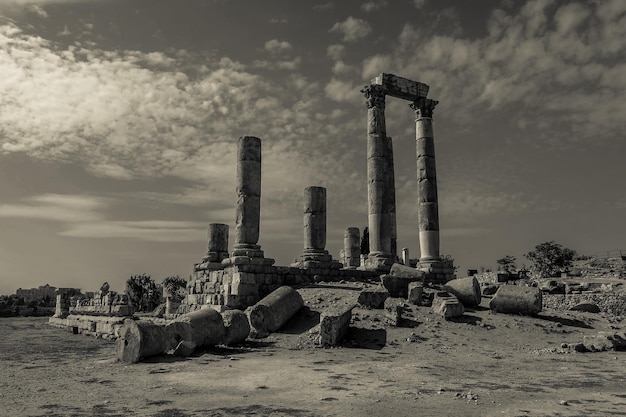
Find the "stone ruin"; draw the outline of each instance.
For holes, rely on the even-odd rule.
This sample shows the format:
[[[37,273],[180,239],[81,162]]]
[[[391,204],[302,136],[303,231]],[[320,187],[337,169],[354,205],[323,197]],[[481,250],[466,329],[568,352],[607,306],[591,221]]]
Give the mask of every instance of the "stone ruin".
[[[56,306],[55,313],[48,323],[54,326],[64,328],[76,334],[81,333],[110,338],[117,338],[116,332],[121,326],[124,318],[131,316],[135,313],[136,309],[130,302],[127,294],[111,291],[109,283],[105,282],[98,291],[82,294],[79,290],[72,288],[57,288],[56,293]]]
[[[360,251],[360,233],[357,227],[349,227],[345,230],[342,262],[335,260],[326,249],[326,188],[311,186],[304,189],[304,246],[302,254],[289,266],[274,266],[274,259],[266,257],[258,244],[261,200],[261,139],[249,136],[239,138],[237,153],[237,199],[235,237],[232,253],[228,254],[228,225],[212,223],[208,229],[208,252],[194,268],[187,295],[178,308],[177,313],[182,314],[207,306],[222,310],[229,308],[245,308],[252,305],[282,285],[296,285],[319,281],[335,281],[352,278],[361,279],[373,278],[390,271],[391,266],[398,261],[397,246],[395,182],[392,141],[386,134],[385,115],[385,97],[390,96],[410,101],[416,116],[416,129],[419,237],[421,254],[416,269],[424,273],[424,281],[442,283],[455,278],[453,266],[443,262],[440,256],[438,206],[432,117],[437,101],[427,98],[429,87],[425,84],[383,72],[361,91],[366,97],[367,113],[367,154],[369,253],[363,260]],[[408,263],[408,250],[403,250],[403,259]]]
[[[208,227],[207,252],[195,266],[183,300],[167,297],[165,320],[129,318],[134,312],[124,295],[110,291],[107,283],[89,299],[75,302],[70,316],[70,299],[62,290],[57,295],[57,312],[50,323],[85,332],[106,333],[117,338],[116,350],[121,361],[135,362],[142,357],[165,353],[187,356],[197,347],[243,341],[247,337],[263,337],[279,328],[303,306],[302,298],[291,286],[324,281],[359,280],[376,280],[382,284],[377,288],[364,289],[359,296],[359,304],[373,308],[385,308],[388,321],[397,325],[401,310],[397,297],[419,305],[430,296],[434,309],[447,318],[463,313],[463,300],[481,298],[475,280],[454,282],[454,266],[442,261],[439,250],[439,221],[432,117],[437,101],[427,98],[429,86],[383,72],[361,91],[367,100],[367,122],[368,227],[363,232],[364,246],[358,227],[347,227],[340,263],[326,249],[326,227],[327,195],[325,187],[305,187],[303,210],[303,251],[290,266],[277,266],[274,259],[266,257],[259,244],[261,196],[261,139],[251,136],[239,137],[237,144],[237,164],[235,233],[233,247],[229,253],[229,225],[211,222]],[[411,263],[406,247],[402,251],[402,264],[397,253],[396,199],[392,139],[385,134],[385,96],[408,100],[416,115],[417,180],[418,184],[417,200],[420,253],[416,266]],[[336,344],[347,331],[353,306],[348,305],[322,314],[320,322],[320,344]],[[450,284],[435,294],[426,284]],[[361,248],[369,246],[369,253],[363,256]],[[94,315],[105,316],[104,320],[93,319]]]

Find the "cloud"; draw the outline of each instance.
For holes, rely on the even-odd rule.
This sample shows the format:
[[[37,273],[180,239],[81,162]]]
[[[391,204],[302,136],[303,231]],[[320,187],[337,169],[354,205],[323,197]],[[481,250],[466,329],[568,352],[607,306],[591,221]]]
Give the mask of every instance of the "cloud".
[[[360,88],[352,83],[333,78],[324,88],[326,95],[329,99],[340,102],[359,102],[362,98],[360,91],[359,93]]]
[[[413,0],[413,4],[415,8],[419,9],[423,8],[426,2],[426,0]]]
[[[344,46],[340,44],[332,44],[334,45],[329,45],[327,48],[327,56],[336,61],[342,58],[345,52],[345,46]]]
[[[256,68],[275,70],[287,70],[292,71],[298,68],[301,62],[301,58],[297,57],[291,60],[274,60],[270,61],[264,60],[255,60],[252,65]]]
[[[48,13],[41,7],[35,4],[30,4],[27,8],[27,10],[31,13],[35,14],[39,17],[45,19],[49,17]]]
[[[371,26],[365,21],[361,19],[355,18],[351,16],[344,21],[335,23],[329,32],[334,32],[338,33],[342,35],[342,40],[346,42],[353,42],[363,38],[367,36],[372,30]]]
[[[69,237],[90,238],[106,238],[129,239],[145,241],[171,243],[174,242],[180,242],[201,241],[205,236],[205,224],[198,222],[176,221],[105,221],[94,223],[82,223],[73,225],[67,230],[60,233],[60,235]]]
[[[382,8],[386,7],[388,4],[387,0],[378,0],[376,1],[368,1],[362,4],[361,6],[361,10],[367,13],[379,10]]]
[[[265,42],[264,46],[265,50],[269,51],[271,54],[278,55],[291,50],[293,46],[289,42],[285,41],[280,41],[276,39],[273,39]]]
[[[408,23],[401,29],[395,48],[386,53],[373,55],[363,61],[362,76],[365,80],[391,68],[395,72],[431,85],[431,96],[440,101],[439,109],[455,116],[451,122],[461,126],[479,122],[481,114],[495,114],[514,109],[518,121],[533,119],[533,123],[522,123],[522,129],[534,131],[524,139],[542,147],[564,147],[606,142],[622,136],[623,122],[626,118],[626,107],[622,105],[626,92],[621,64],[624,54],[624,44],[618,45],[617,40],[626,38],[625,8],[616,2],[598,4],[578,3],[565,4],[537,1],[527,3],[518,10],[495,10],[487,21],[488,34],[481,38],[469,39],[456,35],[424,37],[424,33],[436,29],[428,27],[418,30]],[[421,53],[415,55],[414,48],[419,44]],[[563,126],[560,130],[548,126]]]
[[[4,204],[0,205],[0,217],[49,220],[70,223],[92,221],[102,219],[101,210],[108,204],[104,198],[79,195],[45,194],[27,199],[26,204]]]

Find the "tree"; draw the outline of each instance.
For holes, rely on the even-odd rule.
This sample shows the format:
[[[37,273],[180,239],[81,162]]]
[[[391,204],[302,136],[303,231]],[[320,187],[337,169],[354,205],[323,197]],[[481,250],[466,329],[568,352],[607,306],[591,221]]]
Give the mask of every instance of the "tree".
[[[573,259],[576,255],[576,251],[565,247],[553,241],[549,241],[537,245],[534,250],[527,253],[525,257],[534,263],[531,267],[531,272],[535,275],[541,277],[554,277],[567,270],[572,264]]]
[[[514,273],[516,269],[516,260],[515,256],[507,255],[502,258],[496,261],[498,265],[498,270],[499,270],[508,274]]]
[[[363,255],[368,255],[370,251],[369,240],[369,232],[368,227],[365,227],[363,231],[363,235],[361,239],[360,249],[360,253]]]
[[[186,290],[187,280],[177,275],[165,278],[162,284],[165,290],[168,295],[176,300],[180,300],[185,297]]]
[[[126,291],[131,302],[137,309],[137,311],[152,311],[159,304],[161,297],[160,292],[154,280],[148,275],[143,274],[131,276],[126,283]]]

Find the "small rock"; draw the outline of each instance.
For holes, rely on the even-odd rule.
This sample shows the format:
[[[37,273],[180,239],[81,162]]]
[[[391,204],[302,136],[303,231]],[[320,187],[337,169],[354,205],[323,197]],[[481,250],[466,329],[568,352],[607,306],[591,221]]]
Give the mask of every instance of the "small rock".
[[[560,405],[564,405],[565,406],[569,405],[568,401],[564,400],[561,400],[560,403]]]

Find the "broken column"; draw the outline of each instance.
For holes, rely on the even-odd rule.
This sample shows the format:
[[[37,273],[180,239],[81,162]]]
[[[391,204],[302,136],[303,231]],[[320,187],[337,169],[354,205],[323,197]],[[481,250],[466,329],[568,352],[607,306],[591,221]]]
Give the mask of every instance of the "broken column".
[[[229,227],[227,224],[215,223],[211,223],[208,227],[207,250],[207,254],[203,260],[205,259],[209,262],[219,262],[228,257],[228,243]]]
[[[304,304],[303,300],[299,293],[291,287],[287,286],[281,286],[249,309],[248,314],[251,330],[251,337],[256,338],[261,338],[265,337],[281,328],[292,316],[300,310]]]
[[[350,227],[345,230],[344,235],[344,254],[346,261],[344,267],[348,268],[352,268],[360,266],[360,233],[359,228],[355,227]]]
[[[453,278],[454,271],[451,265],[441,262],[440,247],[438,204],[434,140],[432,116],[438,101],[420,97],[409,106],[416,112],[416,145],[418,192],[418,211],[420,254],[418,268],[429,274],[428,279],[435,282],[444,282]]]
[[[55,291],[56,296],[56,300],[55,313],[53,317],[58,318],[66,318],[69,314],[70,305],[69,294],[68,289],[62,288],[57,288]]]
[[[341,266],[338,262],[333,262],[332,257],[325,248],[326,242],[326,188],[315,186],[305,187],[304,194],[304,253],[297,258],[292,266],[303,268],[329,268],[333,267],[337,269]]]
[[[237,196],[235,239],[232,256],[264,257],[264,254],[257,243],[259,238],[261,185],[261,141],[258,137],[246,136],[238,138],[237,159],[237,184],[236,188]]]
[[[365,95],[368,110],[367,125],[367,158],[368,194],[368,219],[370,252],[367,259],[366,268],[387,271],[393,262],[391,251],[391,218],[389,210],[389,174],[388,151],[385,120],[385,91],[382,85],[371,84],[360,91]]]
[[[121,327],[119,331],[119,336],[116,341],[116,354],[119,361],[126,363],[137,363],[140,359],[163,354],[170,348],[169,340],[166,330],[164,326],[147,321],[142,321],[130,319],[126,319]]]

